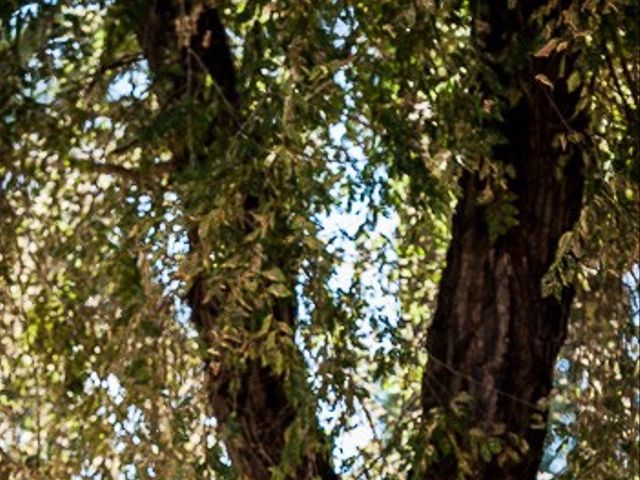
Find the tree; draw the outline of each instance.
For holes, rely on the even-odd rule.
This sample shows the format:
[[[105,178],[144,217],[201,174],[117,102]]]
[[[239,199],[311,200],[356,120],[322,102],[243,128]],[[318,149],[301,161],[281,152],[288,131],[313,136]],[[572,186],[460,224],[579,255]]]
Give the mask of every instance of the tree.
[[[569,49],[558,51],[555,36],[532,57],[526,46],[539,44],[540,32],[532,17],[545,4],[531,2],[508,9],[480,4],[471,6],[475,13],[475,37],[486,53],[488,72],[481,88],[487,90],[487,102],[495,101],[496,85],[506,89],[512,98],[507,98],[494,127],[503,139],[490,149],[490,157],[506,170],[501,186],[496,186],[480,172],[463,174],[460,181],[463,192],[454,217],[452,239],[438,297],[438,306],[427,339],[429,362],[424,376],[423,409],[449,404],[463,392],[473,398],[471,418],[465,420],[461,443],[471,445],[468,430],[478,426],[500,436],[505,431],[527,441],[527,452],[512,466],[504,458],[471,468],[477,478],[535,478],[543,451],[545,432],[538,424],[547,420],[547,408],[539,403],[548,398],[551,390],[555,361],[566,336],[569,313],[574,294],[571,286],[561,286],[556,295],[545,295],[541,287],[543,278],[553,263],[561,237],[572,229],[579,216],[583,193],[585,163],[579,142],[585,136],[588,120],[584,105],[579,109],[580,91],[563,80],[576,70],[576,54]],[[430,478],[452,478],[460,468],[452,453],[429,471]],[[488,188],[495,197],[488,202],[483,202],[482,194]],[[562,136],[573,137],[569,144],[552,142]],[[500,221],[486,220],[497,209]],[[555,28],[559,30],[565,27],[559,22]]]
[[[10,2],[1,12],[3,68],[0,92],[0,208],[4,234],[0,235],[1,405],[0,472],[10,478],[167,478],[336,479],[339,475],[374,478],[535,478],[544,453],[560,442],[582,440],[580,419],[549,424],[549,407],[568,417],[578,401],[552,388],[559,355],[573,370],[584,364],[580,348],[562,350],[572,317],[579,345],[608,359],[586,372],[622,397],[606,404],[610,425],[624,426],[620,443],[604,457],[631,475],[637,467],[637,388],[630,379],[637,371],[638,321],[622,279],[637,270],[639,171],[637,152],[638,59],[633,49],[638,6],[632,2],[511,2],[506,6],[477,2],[232,2],[123,0],[114,2]],[[322,239],[323,218],[340,205],[350,210],[370,195],[367,222],[354,234],[359,256],[350,288],[334,287],[335,271],[350,260],[341,254],[345,237]],[[376,314],[368,304],[367,264],[387,268],[404,316],[400,320]],[[354,459],[336,459],[336,444],[356,419],[367,419],[375,438]],[[396,211],[400,222],[393,244],[375,250],[376,217]],[[583,476],[590,459],[581,443],[573,471]],[[576,377],[565,383],[586,392],[595,382]],[[612,329],[595,328],[597,318],[616,321]],[[600,351],[594,332],[613,343]],[[631,374],[620,383],[621,368]]]

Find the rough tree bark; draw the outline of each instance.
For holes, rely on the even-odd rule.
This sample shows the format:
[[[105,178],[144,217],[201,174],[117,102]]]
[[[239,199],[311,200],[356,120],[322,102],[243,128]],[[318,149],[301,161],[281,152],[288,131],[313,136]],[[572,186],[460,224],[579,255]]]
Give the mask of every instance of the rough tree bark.
[[[541,45],[541,30],[531,15],[545,2],[515,2],[512,8],[497,2],[471,2],[475,18],[474,34],[478,47],[485,52],[490,74],[503,88],[520,94],[520,98],[502,111],[503,120],[493,125],[505,140],[492,149],[492,160],[511,166],[515,174],[508,182],[507,192],[513,195],[518,223],[496,239],[492,238],[487,221],[487,211],[495,206],[482,206],[479,200],[486,183],[477,173],[465,172],[460,181],[462,195],[453,218],[453,235],[439,292],[437,310],[428,332],[427,347],[429,358],[423,380],[423,409],[427,418],[432,407],[441,407],[448,411],[453,400],[465,391],[473,400],[462,428],[453,434],[459,448],[458,452],[443,453],[425,470],[424,479],[451,480],[461,472],[460,454],[469,459],[470,479],[534,480],[543,452],[547,411],[543,401],[550,393],[557,354],[565,339],[573,291],[564,286],[558,296],[542,296],[541,281],[553,262],[561,236],[573,227],[580,214],[584,177],[583,157],[578,145],[564,145],[556,140],[559,134],[578,136],[588,126],[586,113],[576,113],[580,88],[569,93],[566,80],[574,68],[576,56],[563,51],[537,57],[533,54]],[[495,456],[489,463],[474,457],[469,432],[474,426],[491,435],[505,431],[526,440],[529,450],[520,454],[520,461],[498,462]],[[495,87],[485,89],[488,101],[496,97]]]
[[[216,98],[218,115],[207,128],[194,139],[195,144],[189,146],[183,140],[171,146],[173,158],[178,174],[204,161],[204,148],[217,137],[234,134],[239,124],[240,104],[234,68],[225,30],[218,11],[207,2],[192,1],[148,0],[146,14],[141,15],[136,32],[163,102],[168,106],[190,94],[192,101],[203,102],[202,88],[204,84],[205,73],[209,73],[219,88],[219,94]],[[258,361],[247,361],[237,379],[238,371],[221,361],[214,367],[208,353],[204,353],[204,361],[208,378],[207,385],[208,396],[235,471],[241,479],[268,480],[281,462],[285,443],[285,433],[299,415],[303,415],[287,396],[284,375],[278,375]],[[224,326],[219,318],[224,300],[210,296],[207,278],[200,275],[192,283],[186,299],[192,311],[192,322],[198,329],[204,352],[220,349],[216,342],[217,334]],[[285,478],[334,480],[338,478],[331,466],[330,453],[318,429],[310,429],[302,457]],[[296,300],[279,299],[272,310],[275,319],[295,329]],[[248,235],[254,227],[251,212],[259,208],[260,199],[255,195],[245,194],[243,232]],[[197,251],[202,245],[195,224],[189,232],[190,250]],[[279,267],[287,256],[287,252],[272,252],[270,263]]]

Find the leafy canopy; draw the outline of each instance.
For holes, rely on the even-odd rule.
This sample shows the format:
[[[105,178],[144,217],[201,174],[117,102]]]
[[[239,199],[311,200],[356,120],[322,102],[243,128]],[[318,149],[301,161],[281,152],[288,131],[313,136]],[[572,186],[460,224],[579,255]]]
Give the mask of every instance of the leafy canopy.
[[[494,207],[488,220],[498,236],[516,220],[509,198],[500,190],[507,171],[498,162],[478,162],[501,138],[486,125],[488,108],[478,83],[485,62],[470,40],[473,30],[469,2],[389,1],[229,1],[220,6],[236,67],[240,128],[202,143],[212,122],[228,109],[211,77],[204,78],[198,96],[173,97],[170,82],[155,81],[134,31],[144,10],[140,1],[12,1],[0,5],[0,412],[0,477],[18,478],[233,478],[203,386],[201,346],[184,299],[195,278],[206,276],[209,295],[229,298],[223,312],[225,361],[238,365],[255,358],[291,379],[288,394],[300,404],[315,409],[327,434],[335,441],[334,457],[348,478],[401,478],[411,467],[418,426],[424,336],[431,317],[450,234],[450,219],[459,191],[456,180],[462,169],[472,169],[493,180],[484,195]],[[569,341],[558,364],[546,468],[558,478],[638,478],[638,242],[639,214],[637,1],[572,2],[554,24],[540,26],[548,34],[538,51],[565,48],[580,50],[579,70],[564,74],[570,90],[580,89],[592,119],[589,138],[558,137],[554,142],[581,142],[589,156],[587,187],[580,222],[563,239],[544,287],[551,296],[559,285],[573,284],[577,292]],[[295,331],[269,314],[278,298],[297,298],[299,315]],[[245,230],[243,199],[250,194],[261,199],[252,215],[256,228]],[[353,456],[339,450],[354,439],[352,429],[369,432]],[[345,232],[330,226],[342,216],[358,219],[359,227]],[[188,167],[177,169],[171,152],[185,151]],[[197,229],[199,249],[190,250],[188,232]],[[496,102],[508,102],[517,92],[505,91]],[[196,150],[205,163],[189,160]]]

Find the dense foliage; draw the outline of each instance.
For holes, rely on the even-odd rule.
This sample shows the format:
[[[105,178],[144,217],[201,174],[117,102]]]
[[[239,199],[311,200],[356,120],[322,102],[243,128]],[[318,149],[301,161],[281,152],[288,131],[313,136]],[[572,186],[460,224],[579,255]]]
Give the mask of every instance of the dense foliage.
[[[491,154],[504,140],[501,115],[520,101],[521,85],[508,82],[530,58],[566,53],[570,69],[554,80],[540,74],[529,81],[546,92],[566,91],[579,97],[575,113],[588,120],[583,133],[572,130],[545,141],[564,152],[579,150],[585,160],[582,205],[577,223],[563,234],[539,289],[550,298],[569,288],[575,291],[567,341],[558,359],[541,475],[547,479],[639,479],[640,213],[638,3],[632,0],[548,1],[530,15],[537,42],[507,56],[488,54],[482,44],[482,1],[321,1],[1,0],[0,5],[0,479],[117,478],[238,478],[246,433],[252,407],[270,415],[264,390],[282,392],[276,403],[293,416],[268,420],[282,426],[271,478],[303,478],[304,465],[328,455],[343,478],[409,478],[457,443],[432,441],[445,424],[457,428],[451,411],[423,411],[421,387],[427,356],[425,346],[452,235],[452,214],[466,187],[459,179],[470,172],[486,181],[477,201],[486,207],[486,224],[493,243],[519,222],[511,186],[512,166]],[[475,429],[465,432],[482,462],[517,461],[528,449],[516,438],[510,443]],[[206,58],[210,46],[221,47],[215,32],[200,35],[198,19],[214,10],[223,24],[234,69],[223,78],[221,57]],[[498,8],[516,10],[521,2],[511,0]],[[457,475],[474,479],[472,469],[459,468]],[[460,466],[475,462],[460,453]]]

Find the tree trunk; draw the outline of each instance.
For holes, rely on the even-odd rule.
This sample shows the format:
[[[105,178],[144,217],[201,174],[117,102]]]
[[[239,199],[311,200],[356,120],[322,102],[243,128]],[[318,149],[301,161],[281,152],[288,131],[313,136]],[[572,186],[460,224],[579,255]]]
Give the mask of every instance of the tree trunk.
[[[248,360],[239,367],[224,361],[239,352],[226,352],[216,339],[221,338],[224,322],[220,317],[225,300],[209,294],[209,285],[205,275],[198,275],[192,283],[186,299],[192,311],[192,322],[199,332],[208,381],[207,385],[208,397],[234,468],[240,479],[269,480],[277,468],[285,468],[285,478],[308,480],[314,479],[331,480],[338,478],[331,466],[329,449],[315,423],[315,412],[308,405],[304,411],[287,396],[285,376],[256,360]],[[184,138],[170,147],[178,173],[205,162],[203,148],[219,137],[236,133],[240,103],[233,64],[225,30],[217,10],[205,2],[185,1],[181,4],[167,0],[150,0],[147,15],[138,22],[137,34],[165,106],[173,106],[182,99],[205,102],[202,92],[206,73],[210,74],[218,88],[216,119],[188,145]],[[308,419],[302,423],[315,425],[303,432],[304,438],[296,438],[302,445],[302,453],[292,460],[282,459],[286,446],[286,433],[300,415]],[[293,330],[295,326],[296,300],[285,298],[274,301],[273,316],[276,321],[285,323]],[[244,219],[240,222],[243,235],[248,235],[254,228],[251,212],[259,209],[260,199],[247,193],[244,200]],[[268,262],[286,272],[287,252],[267,252]],[[196,224],[189,231],[190,249],[193,253],[202,247]],[[291,274],[289,280],[293,291],[295,275]],[[304,366],[300,356],[299,372]],[[248,331],[256,327],[245,325]]]
[[[423,479],[451,480],[465,474],[468,478],[534,480],[541,459],[546,431],[547,408],[545,401],[551,391],[555,359],[565,339],[573,291],[567,285],[550,297],[542,295],[541,280],[553,263],[561,236],[572,228],[580,213],[584,179],[582,154],[578,145],[557,141],[560,134],[578,139],[587,126],[586,113],[576,113],[580,88],[569,93],[566,80],[575,67],[576,55],[558,51],[533,57],[543,42],[531,16],[541,2],[516,2],[512,10],[491,1],[474,4],[476,43],[487,53],[489,72],[504,91],[521,96],[501,111],[503,120],[492,125],[505,140],[492,148],[492,160],[510,168],[505,190],[497,195],[517,209],[517,224],[496,235],[491,223],[492,209],[498,208],[495,202],[482,206],[481,195],[491,180],[481,178],[477,172],[465,172],[460,179],[462,195],[453,218],[453,235],[440,287],[437,310],[428,332],[427,347],[429,358],[423,380],[423,408],[427,421],[439,406],[453,419],[447,425],[448,435],[429,438],[438,453],[423,470]],[[484,88],[488,101],[499,98],[496,86]],[[468,410],[461,413],[452,405],[464,403],[463,393],[469,396]],[[476,441],[478,432],[493,438]],[[501,447],[486,451],[486,444]]]

